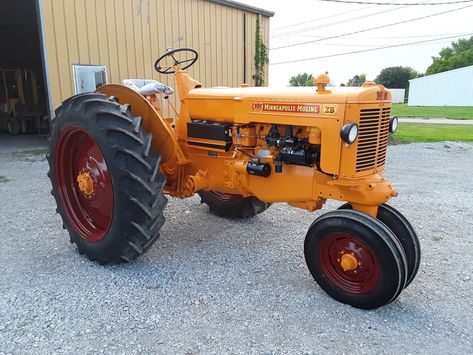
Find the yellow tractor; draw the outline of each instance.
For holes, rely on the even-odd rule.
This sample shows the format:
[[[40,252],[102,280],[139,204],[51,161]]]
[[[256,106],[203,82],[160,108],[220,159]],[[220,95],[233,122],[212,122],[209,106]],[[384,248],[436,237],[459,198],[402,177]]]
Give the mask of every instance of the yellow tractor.
[[[115,84],[102,86],[94,93],[77,95],[68,99],[57,109],[51,132],[48,157],[53,194],[64,225],[81,254],[102,264],[128,262],[145,253],[157,239],[164,220],[163,212],[168,196],[187,198],[197,193],[213,213],[226,218],[248,218],[263,212],[276,202],[285,202],[292,206],[312,211],[320,209],[328,198],[348,202],[337,210],[325,213],[314,221],[307,232],[304,248],[307,265],[316,282],[333,298],[359,308],[376,308],[392,302],[415,277],[420,263],[420,247],[415,231],[404,216],[385,202],[398,194],[383,175],[389,133],[396,130],[397,118],[390,115],[391,95],[383,86],[370,82],[356,90],[328,88],[329,78],[324,74],[315,79],[316,87],[275,89],[250,87],[205,89],[184,70],[196,62],[198,55],[194,49],[182,48],[168,51],[155,62],[155,69],[162,74],[175,74],[180,104],[176,119],[163,117],[158,93],[164,93],[164,99],[173,90],[156,82],[134,87]]]

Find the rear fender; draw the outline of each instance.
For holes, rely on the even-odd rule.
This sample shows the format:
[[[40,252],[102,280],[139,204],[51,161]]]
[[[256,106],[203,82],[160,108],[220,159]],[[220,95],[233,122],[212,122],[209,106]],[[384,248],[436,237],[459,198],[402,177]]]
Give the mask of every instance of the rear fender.
[[[132,112],[134,116],[140,116],[142,119],[142,125],[145,130],[153,134],[152,144],[155,149],[162,157],[162,164],[178,158],[182,153],[174,133],[167,122],[164,119],[154,108],[146,98],[137,92],[125,86],[117,84],[108,84],[97,89],[97,91],[106,95],[116,97],[120,104],[129,104]]]

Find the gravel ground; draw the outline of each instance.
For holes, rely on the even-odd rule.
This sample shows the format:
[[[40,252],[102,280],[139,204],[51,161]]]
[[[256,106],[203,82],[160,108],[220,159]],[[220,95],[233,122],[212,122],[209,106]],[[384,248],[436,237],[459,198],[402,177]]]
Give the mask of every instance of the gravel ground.
[[[318,287],[306,268],[303,256],[303,241],[309,225],[319,214],[336,207],[337,203],[328,203],[321,212],[312,213],[278,204],[254,219],[235,222],[211,216],[197,198],[186,200],[171,199],[166,210],[167,221],[160,240],[144,257],[133,263],[120,266],[99,266],[79,255],[61,226],[50,191],[50,184],[46,176],[47,164],[42,157],[26,153],[0,153],[0,198],[2,209],[0,216],[0,353],[183,353],[190,354],[255,353],[294,354],[317,353],[471,353],[473,340],[473,263],[473,196],[472,191],[473,145],[454,143],[400,145],[390,147],[387,175],[401,194],[391,204],[404,212],[417,230],[422,244],[423,260],[417,277],[395,302],[378,310],[362,311],[332,300]]]

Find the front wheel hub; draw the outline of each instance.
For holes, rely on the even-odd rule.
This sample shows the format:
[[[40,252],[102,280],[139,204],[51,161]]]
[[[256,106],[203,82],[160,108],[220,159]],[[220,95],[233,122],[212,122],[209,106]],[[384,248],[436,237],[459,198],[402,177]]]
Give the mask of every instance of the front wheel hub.
[[[352,293],[361,294],[369,292],[375,288],[380,278],[379,267],[378,262],[370,248],[357,236],[347,233],[335,233],[325,237],[321,244],[319,255],[322,268],[329,279],[335,284],[344,290]]]
[[[340,265],[345,272],[347,271],[354,270],[358,267],[358,261],[354,255],[346,253],[344,254],[343,254],[340,261]]]

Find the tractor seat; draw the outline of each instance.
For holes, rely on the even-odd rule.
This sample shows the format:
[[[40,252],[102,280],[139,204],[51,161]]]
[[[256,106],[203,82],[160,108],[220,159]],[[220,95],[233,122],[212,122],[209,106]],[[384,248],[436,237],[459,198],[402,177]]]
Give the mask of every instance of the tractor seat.
[[[174,93],[174,89],[160,82],[154,80],[138,79],[123,79],[123,85],[139,93],[144,96],[149,96],[159,94],[163,94],[167,96]]]

